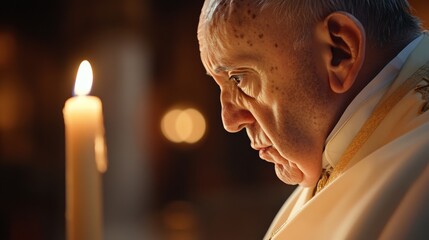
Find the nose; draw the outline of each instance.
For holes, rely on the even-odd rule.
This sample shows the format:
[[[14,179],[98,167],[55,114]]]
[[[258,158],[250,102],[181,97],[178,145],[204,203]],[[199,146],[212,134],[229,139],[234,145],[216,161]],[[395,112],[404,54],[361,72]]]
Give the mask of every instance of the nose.
[[[250,111],[236,102],[229,98],[227,94],[221,92],[221,96],[222,116],[222,120],[225,130],[232,133],[238,132],[245,127],[255,122],[255,119]]]

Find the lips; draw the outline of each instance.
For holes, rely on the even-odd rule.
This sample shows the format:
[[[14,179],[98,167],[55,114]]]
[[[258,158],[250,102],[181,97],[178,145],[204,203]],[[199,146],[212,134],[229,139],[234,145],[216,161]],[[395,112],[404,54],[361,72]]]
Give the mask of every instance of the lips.
[[[270,162],[274,163],[274,159],[272,157],[269,153],[269,151],[270,151],[272,147],[270,146],[266,147],[264,147],[259,149],[259,157],[264,160]]]
[[[270,152],[273,148],[272,145],[268,144],[261,144],[251,142],[251,147],[255,150],[259,152],[259,157],[264,160],[270,162],[274,163],[274,160],[270,153]]]

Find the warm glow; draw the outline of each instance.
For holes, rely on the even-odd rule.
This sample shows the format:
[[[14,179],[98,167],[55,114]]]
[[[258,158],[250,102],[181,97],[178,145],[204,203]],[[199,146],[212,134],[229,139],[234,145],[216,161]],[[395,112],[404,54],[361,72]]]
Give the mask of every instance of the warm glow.
[[[191,125],[191,130],[190,130],[186,140],[185,141],[189,143],[194,143],[198,141],[202,138],[204,134],[206,129],[206,125],[205,120],[202,114],[198,111],[194,109],[188,108],[190,109],[186,109],[183,113],[185,113],[189,117]]]
[[[183,111],[182,110],[175,120],[175,130],[181,141],[186,141],[189,137],[190,136],[193,129],[193,123],[191,118],[187,112]]]
[[[165,137],[169,140],[176,143],[184,142],[192,144],[198,142],[203,136],[205,134],[206,126],[205,120],[202,114],[198,111],[189,107],[188,109],[184,110],[174,109],[166,113],[161,122],[161,129]]]
[[[107,171],[107,157],[105,140],[103,135],[100,134],[96,136],[95,141],[95,157],[97,168],[99,172],[104,173]]]
[[[161,129],[165,137],[169,140],[177,143],[182,141],[178,134],[176,130],[176,120],[180,114],[182,110],[175,109],[170,111],[163,117],[161,124]]]
[[[88,95],[91,89],[93,80],[93,74],[92,69],[90,63],[86,60],[84,60],[80,65],[78,70],[75,84],[74,93],[76,95]]]

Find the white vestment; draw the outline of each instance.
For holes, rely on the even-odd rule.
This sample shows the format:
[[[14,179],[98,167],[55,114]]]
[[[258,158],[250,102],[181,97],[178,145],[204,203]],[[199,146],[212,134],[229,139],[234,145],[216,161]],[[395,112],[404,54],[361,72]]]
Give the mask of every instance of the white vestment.
[[[313,197],[313,188],[298,187],[282,207],[271,225],[264,239],[383,239],[429,239],[429,111],[421,112],[422,106],[429,100],[413,88],[393,107],[353,158],[348,169]],[[414,49],[406,58],[398,71],[387,84],[380,82],[375,86],[364,89],[368,94],[363,98],[358,95],[352,111],[346,110],[339,122],[327,140],[324,155],[324,163],[334,167],[345,150],[382,98],[391,94],[415,72],[429,61],[429,36],[425,32],[422,38],[416,43]],[[424,86],[429,84],[422,78],[418,86]]]

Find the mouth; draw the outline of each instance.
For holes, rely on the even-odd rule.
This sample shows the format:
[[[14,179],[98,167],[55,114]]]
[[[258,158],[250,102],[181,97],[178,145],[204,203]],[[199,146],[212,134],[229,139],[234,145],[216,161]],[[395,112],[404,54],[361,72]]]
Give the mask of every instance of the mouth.
[[[259,152],[259,157],[264,160],[269,162],[273,162],[274,164],[274,161],[269,152],[272,148],[272,146],[252,146],[252,148]]]
[[[266,147],[259,150],[259,157],[264,160],[270,162],[274,163],[274,160],[269,153],[269,150],[272,148],[270,147]]]

